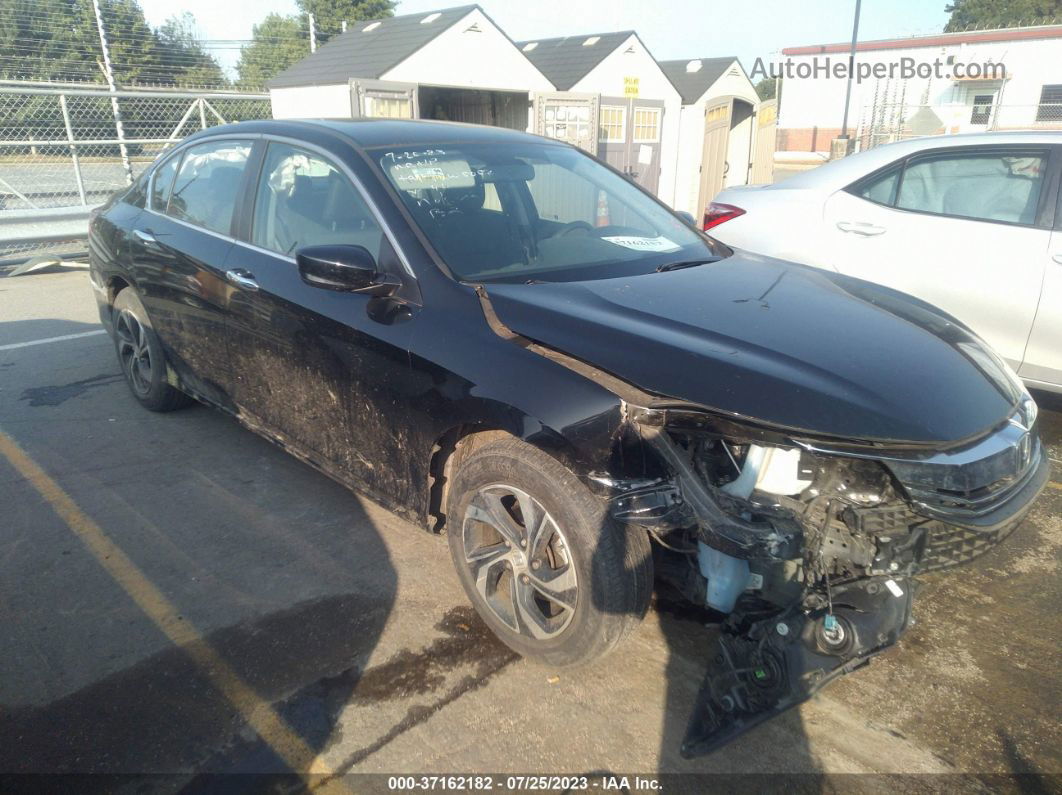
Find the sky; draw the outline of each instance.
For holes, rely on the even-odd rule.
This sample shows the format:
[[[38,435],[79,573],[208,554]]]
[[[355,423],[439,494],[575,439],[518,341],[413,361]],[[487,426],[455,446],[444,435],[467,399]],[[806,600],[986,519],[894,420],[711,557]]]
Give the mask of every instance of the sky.
[[[736,55],[750,72],[755,58],[776,58],[783,47],[850,40],[855,0],[729,0],[514,0],[479,0],[479,5],[513,40],[635,29],[657,60]],[[195,16],[202,39],[249,39],[252,26],[270,13],[294,14],[295,0],[139,0],[151,25],[158,26],[174,13],[187,10]],[[859,39],[866,40],[941,32],[948,17],[944,10],[947,0],[863,0]],[[395,14],[415,13],[447,7],[447,0],[401,0]],[[239,57],[236,50],[211,51],[230,70]],[[475,0],[452,0],[451,6],[468,4]]]

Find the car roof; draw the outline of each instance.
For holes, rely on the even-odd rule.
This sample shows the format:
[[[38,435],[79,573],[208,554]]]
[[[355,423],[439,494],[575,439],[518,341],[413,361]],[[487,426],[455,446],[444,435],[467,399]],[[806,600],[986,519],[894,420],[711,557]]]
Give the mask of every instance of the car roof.
[[[331,133],[363,148],[398,145],[435,146],[463,143],[561,143],[523,132],[485,125],[437,121],[382,119],[302,119],[247,121],[213,127],[196,134],[195,138],[209,137],[214,135],[240,133],[282,135],[298,139],[309,133]]]
[[[998,132],[927,136],[881,145],[823,165],[793,176],[768,188],[791,189],[832,189],[844,186],[897,160],[921,151],[944,148],[985,146],[990,145],[1062,145],[1062,132],[1021,131],[1017,132]]]

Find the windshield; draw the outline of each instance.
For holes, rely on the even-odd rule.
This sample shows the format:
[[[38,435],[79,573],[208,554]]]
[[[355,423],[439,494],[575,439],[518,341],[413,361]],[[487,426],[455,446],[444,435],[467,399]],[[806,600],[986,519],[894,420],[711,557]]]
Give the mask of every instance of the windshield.
[[[436,148],[391,147],[372,151],[374,157],[428,239],[457,278],[468,281],[563,281],[604,278],[649,272],[663,266],[717,259],[723,252],[629,182],[576,149],[549,144],[451,144]]]

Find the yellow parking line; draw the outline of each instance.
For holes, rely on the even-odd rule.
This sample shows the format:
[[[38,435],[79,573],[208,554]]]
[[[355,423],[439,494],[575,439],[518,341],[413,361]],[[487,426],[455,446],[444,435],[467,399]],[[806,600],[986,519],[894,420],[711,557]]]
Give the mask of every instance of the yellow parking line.
[[[1051,488],[1058,490],[1062,490],[1062,483],[1050,481],[1047,485]]]
[[[26,454],[10,436],[0,430],[0,452],[37,491],[77,536],[104,569],[167,637],[186,652],[221,693],[292,771],[325,774],[332,772],[321,765],[316,753],[285,722],[231,667],[188,620],[181,617],[177,610],[136,565],[41,467]]]

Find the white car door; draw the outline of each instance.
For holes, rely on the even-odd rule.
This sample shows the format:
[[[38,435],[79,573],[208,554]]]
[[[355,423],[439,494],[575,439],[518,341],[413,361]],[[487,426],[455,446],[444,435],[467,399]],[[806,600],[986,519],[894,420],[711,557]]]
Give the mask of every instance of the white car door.
[[[1018,372],[1024,378],[1057,390],[1062,390],[1062,206],[1059,206],[1056,227],[1051,237],[1049,261],[1046,268],[1039,305],[1023,363]]]
[[[972,328],[1016,369],[1021,366],[1035,316],[1048,257],[1052,225],[1044,222],[1045,205],[1042,200],[1050,156],[1049,147],[986,146],[933,150],[913,155],[832,196],[824,204],[825,233],[831,244],[824,247],[829,264],[839,271],[906,292],[944,309]]]

